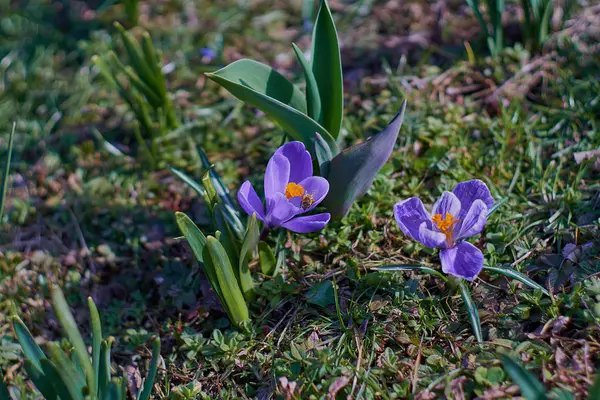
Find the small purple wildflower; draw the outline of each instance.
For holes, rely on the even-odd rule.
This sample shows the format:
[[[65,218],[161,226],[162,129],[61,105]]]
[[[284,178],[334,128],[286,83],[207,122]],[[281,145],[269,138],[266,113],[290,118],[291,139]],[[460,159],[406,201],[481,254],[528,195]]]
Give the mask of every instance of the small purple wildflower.
[[[264,191],[266,202],[266,212],[260,199],[249,181],[244,182],[238,192],[238,200],[242,208],[250,215],[255,214],[257,219],[263,222],[270,229],[282,227],[294,232],[303,233],[314,232],[323,228],[330,221],[330,213],[323,213],[306,216],[298,216],[315,208],[325,197],[329,190],[329,184],[326,179],[318,176],[313,176],[313,164],[309,153],[302,142],[294,141],[285,144],[279,148],[269,160],[264,178]]]
[[[471,281],[477,276],[483,267],[483,253],[471,243],[462,241],[481,232],[486,224],[488,212],[495,203],[485,183],[477,179],[465,182],[459,183],[452,192],[444,192],[441,197],[433,206],[432,215],[426,211],[421,200],[415,197],[398,202],[394,207],[394,215],[399,226],[406,235],[428,247],[442,249],[440,255],[443,272]]]

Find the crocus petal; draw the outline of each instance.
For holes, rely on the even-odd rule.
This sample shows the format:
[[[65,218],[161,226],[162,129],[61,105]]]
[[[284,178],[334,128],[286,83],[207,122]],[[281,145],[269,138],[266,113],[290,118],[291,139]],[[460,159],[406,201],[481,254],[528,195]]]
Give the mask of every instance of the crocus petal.
[[[488,209],[484,202],[482,200],[476,199],[462,221],[461,220],[455,229],[455,240],[458,240],[476,235],[482,231],[487,221]]]
[[[440,199],[434,204],[432,211],[432,215],[441,214],[442,218],[447,214],[451,214],[454,218],[459,214],[461,207],[461,202],[453,193],[445,191],[442,195]]]
[[[290,166],[289,182],[298,183],[313,175],[313,166],[310,154],[306,149],[304,144],[298,141],[294,141],[285,144],[278,149],[274,154],[279,154],[288,159]]]
[[[268,162],[264,178],[264,186],[265,198],[268,199],[273,198],[278,193],[282,194],[285,193],[285,188],[289,181],[290,171],[290,164],[287,158],[279,154],[275,153]]]
[[[418,241],[424,245],[428,247],[435,248],[447,248],[446,239],[446,235],[428,228],[426,222],[423,222],[419,228],[419,237]]]
[[[267,214],[265,218],[266,224],[271,228],[278,227],[292,218],[296,215],[301,212],[301,209],[292,204],[282,193],[277,193],[272,197],[267,199]]]
[[[299,233],[305,233],[314,232],[320,230],[329,222],[330,218],[330,213],[322,213],[308,216],[301,216],[294,218],[287,222],[281,225],[283,227],[291,231]]]
[[[486,184],[480,180],[472,180],[460,183],[454,188],[453,193],[457,196],[461,203],[461,209],[458,218],[463,220],[470,209],[475,200],[482,200],[488,209],[490,211],[494,204],[494,200]]]
[[[264,213],[264,208],[262,203],[251,183],[249,181],[245,181],[241,186],[238,192],[238,201],[241,207],[250,215],[256,213],[257,220],[264,221],[265,216]]]
[[[423,223],[426,223],[426,228],[431,229],[431,218],[425,209],[423,203],[419,198],[414,197],[399,202],[394,205],[394,216],[400,228],[404,234],[415,240],[420,241],[420,228]]]
[[[462,242],[454,247],[446,249],[441,251],[440,255],[443,272],[471,281],[479,274],[483,267],[483,260],[484,258],[482,252],[469,242]]]
[[[314,200],[311,206],[303,210],[303,212],[307,212],[315,208],[326,196],[329,190],[329,182],[325,178],[316,176],[312,176],[307,178],[300,182],[300,184],[305,190],[305,194],[313,196]],[[301,204],[298,204],[299,207]]]

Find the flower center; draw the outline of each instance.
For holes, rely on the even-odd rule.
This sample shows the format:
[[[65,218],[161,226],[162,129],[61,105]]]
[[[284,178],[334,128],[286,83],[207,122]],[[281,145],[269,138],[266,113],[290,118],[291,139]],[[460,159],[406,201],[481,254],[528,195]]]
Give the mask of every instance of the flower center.
[[[292,182],[291,182],[287,184],[285,191],[285,195],[287,199],[291,199],[290,198],[303,196],[305,192],[305,189],[300,185],[296,183]]]
[[[455,218],[452,214],[446,213],[444,217],[442,217],[442,214],[434,214],[431,221],[435,224],[439,231],[445,235],[448,242],[450,243],[454,242],[452,236],[454,225],[458,223],[460,220]]]

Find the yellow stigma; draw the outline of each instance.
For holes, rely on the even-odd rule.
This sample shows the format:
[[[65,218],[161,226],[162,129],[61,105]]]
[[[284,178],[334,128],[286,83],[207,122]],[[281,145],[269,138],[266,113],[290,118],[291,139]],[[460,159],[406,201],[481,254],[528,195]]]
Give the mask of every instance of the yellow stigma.
[[[304,195],[305,191],[305,190],[301,185],[291,182],[289,183],[288,183],[286,187],[285,194],[286,198],[289,199],[293,197],[299,197]]]
[[[455,224],[459,222],[459,220],[455,218],[452,214],[446,213],[444,218],[441,214],[433,214],[432,220],[440,232],[446,235],[447,240],[452,240],[452,231]]]

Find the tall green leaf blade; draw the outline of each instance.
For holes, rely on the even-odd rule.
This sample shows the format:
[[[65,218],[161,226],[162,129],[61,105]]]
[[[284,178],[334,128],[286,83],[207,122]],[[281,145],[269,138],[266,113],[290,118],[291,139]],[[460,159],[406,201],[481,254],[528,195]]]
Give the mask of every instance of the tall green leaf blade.
[[[2,223],[2,219],[6,198],[11,160],[16,123],[14,123],[10,134],[8,146],[8,151],[6,160],[3,172],[3,176],[1,189],[0,196],[0,226]]]
[[[117,29],[120,35],[128,55],[135,71],[139,76],[151,89],[155,89],[155,95],[160,98],[158,92],[159,83],[150,66],[146,62],[140,45],[133,35],[124,29],[122,25],[117,22],[114,25]]]
[[[343,113],[343,81],[341,59],[337,33],[332,15],[326,0],[322,0],[316,20],[313,32],[311,58],[312,56],[312,70],[318,87],[322,111],[322,124],[334,138],[338,138],[341,128]]]
[[[87,349],[79,330],[71,313],[62,291],[56,284],[52,289],[51,292],[52,301],[55,313],[68,338],[74,349],[75,353],[86,376],[89,390],[94,391],[96,387],[95,376]]]
[[[328,178],[330,185],[329,192],[323,204],[333,216],[342,216],[346,214],[355,200],[368,190],[380,169],[385,165],[392,152],[402,124],[406,107],[406,101],[404,101],[398,114],[383,131],[373,136],[366,141],[346,149],[333,158],[330,164]]]
[[[237,267],[239,265],[240,251],[240,244],[234,235],[232,228],[228,223],[225,216],[226,211],[222,203],[217,203],[214,208],[213,214],[214,214],[215,223],[217,230],[221,232],[221,236],[219,240],[225,249],[231,263],[236,266],[234,270],[236,277],[239,282],[239,270]]]
[[[546,400],[545,389],[541,383],[530,372],[517,362],[508,356],[504,355],[502,358],[505,372],[509,374],[511,378],[519,387],[523,396],[528,400]]]
[[[489,267],[485,266],[484,269],[488,271],[496,272],[505,276],[519,281],[531,288],[539,290],[547,296],[552,297],[550,293],[542,286],[525,275],[513,269],[509,268],[493,267]]]
[[[250,59],[242,59],[232,63],[225,67],[213,73],[207,75],[210,77],[215,76],[249,88],[265,96],[276,100],[295,109],[301,113],[306,114],[306,99],[302,92],[286,78],[274,69],[266,65]]]
[[[88,296],[88,307],[90,311],[90,315],[92,332],[92,355],[93,369],[97,378],[95,378],[97,387],[95,389],[96,393],[100,392],[98,386],[99,382],[100,367],[101,351],[101,346],[103,338],[102,334],[100,317],[96,306],[92,298]]]
[[[49,377],[45,376],[41,368],[36,367],[34,363],[31,360],[27,359],[24,362],[24,368],[26,372],[28,377],[44,397],[47,400],[56,400],[58,396],[56,390],[52,384]]]
[[[149,400],[152,392],[157,373],[160,354],[160,338],[155,338],[153,342],[152,358],[150,364],[148,375],[145,380],[143,384],[143,390],[138,396],[138,400]]]
[[[203,262],[203,249],[206,244],[206,237],[193,221],[185,214],[181,212],[176,212],[176,221],[179,228],[181,232],[185,237],[190,245],[194,254],[196,258],[199,262]]]
[[[58,369],[51,361],[47,359],[43,359],[41,362],[42,368],[44,374],[52,384],[56,392],[60,398],[60,400],[83,400],[83,395],[77,392],[74,385],[70,386],[69,387],[69,383],[65,382]]]
[[[41,364],[42,359],[46,358],[46,356],[38,345],[28,329],[21,319],[16,315],[12,317],[13,327],[18,341],[27,359],[28,359],[40,370],[42,369]]]
[[[322,121],[322,113],[321,102],[318,85],[313,72],[309,63],[302,52],[296,44],[292,43],[293,48],[299,62],[303,70],[306,84],[306,105],[309,117],[316,121]]]
[[[480,319],[479,317],[478,310],[471,296],[470,291],[468,287],[463,280],[459,280],[458,284],[461,294],[464,303],[467,310],[474,334],[480,346],[483,342],[483,337]]]
[[[262,111],[266,114],[294,139],[303,142],[309,149],[313,149],[313,143],[315,139],[315,132],[320,133],[327,142],[333,153],[337,153],[337,144],[331,134],[322,126],[302,112],[283,102],[269,96],[247,85],[240,83],[240,79],[234,80],[227,79],[227,75],[223,76],[223,69],[213,73],[206,73],[208,77],[226,89],[237,98]]]
[[[320,134],[316,133],[315,148],[315,153],[319,167],[319,175],[327,179],[328,178],[331,161],[333,157],[331,150]]]
[[[215,271],[220,289],[233,323],[237,326],[241,326],[245,321],[249,320],[249,313],[242,293],[237,281],[231,264],[224,248],[220,242],[212,236],[208,236],[204,254],[206,256],[204,260],[205,264],[212,264],[212,269]]]
[[[254,298],[254,283],[248,266],[252,253],[256,248],[260,238],[260,234],[255,213],[250,218],[246,231],[239,255],[239,279],[240,287],[244,295],[244,298],[248,301],[252,301]]]
[[[49,343],[47,346],[47,350],[49,358],[56,367],[59,374],[71,392],[78,395],[83,395],[83,388],[85,387],[86,383],[85,377],[75,364],[63,351],[57,343]]]
[[[97,373],[98,385],[98,399],[103,400],[104,399],[108,391],[111,378],[110,361],[110,356],[112,341],[112,337],[107,340],[102,341],[101,345],[100,356],[99,364]]]
[[[125,387],[125,383],[122,377],[113,378],[109,384],[108,399],[113,400],[126,400],[126,396],[124,396]]]

